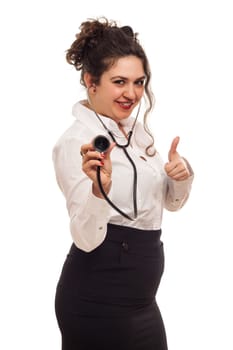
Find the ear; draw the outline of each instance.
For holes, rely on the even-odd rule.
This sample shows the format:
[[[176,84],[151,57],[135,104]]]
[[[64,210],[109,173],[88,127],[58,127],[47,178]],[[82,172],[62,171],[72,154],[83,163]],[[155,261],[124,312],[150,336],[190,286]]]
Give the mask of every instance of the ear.
[[[93,84],[93,79],[90,73],[86,72],[83,77],[86,88],[89,89]]]

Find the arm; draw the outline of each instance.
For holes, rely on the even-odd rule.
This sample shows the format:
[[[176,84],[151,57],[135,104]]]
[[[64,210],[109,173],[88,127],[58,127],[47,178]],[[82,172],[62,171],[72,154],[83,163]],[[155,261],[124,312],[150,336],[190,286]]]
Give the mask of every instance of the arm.
[[[94,249],[104,241],[111,210],[107,202],[93,193],[93,181],[83,172],[82,167],[83,160],[80,154],[81,142],[73,137],[62,141],[56,145],[53,151],[53,160],[58,184],[66,199],[66,203],[70,219],[70,226],[71,234],[75,244],[81,249],[88,252]],[[92,175],[94,176],[94,170]]]
[[[165,198],[165,208],[171,211],[176,211],[183,207],[187,200],[189,196],[194,176],[193,170],[187,160],[180,156],[177,151],[177,147],[179,142],[179,137],[177,137],[172,141],[171,147],[169,151],[168,156],[169,161],[165,165],[165,170],[167,174],[167,186]]]

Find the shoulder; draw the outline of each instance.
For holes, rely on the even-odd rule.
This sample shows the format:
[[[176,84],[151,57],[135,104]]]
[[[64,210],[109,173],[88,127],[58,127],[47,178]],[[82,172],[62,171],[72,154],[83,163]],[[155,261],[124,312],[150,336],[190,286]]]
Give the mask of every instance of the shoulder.
[[[61,134],[56,143],[55,146],[56,147],[66,144],[77,142],[89,142],[88,137],[93,134],[94,123],[93,122],[93,118],[90,112],[81,102],[76,102],[78,103],[75,103],[72,109],[72,114],[75,119],[71,125]]]

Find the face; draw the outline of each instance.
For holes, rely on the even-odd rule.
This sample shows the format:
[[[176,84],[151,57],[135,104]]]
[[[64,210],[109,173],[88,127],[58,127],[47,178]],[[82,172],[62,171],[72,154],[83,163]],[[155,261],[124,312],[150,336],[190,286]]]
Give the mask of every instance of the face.
[[[114,120],[118,123],[122,120],[130,116],[133,110],[139,104],[144,92],[145,74],[141,60],[135,56],[127,56],[118,59],[115,63],[108,71],[104,72],[100,80],[100,84],[96,86],[95,92],[90,96],[92,105],[96,112],[106,116]]]

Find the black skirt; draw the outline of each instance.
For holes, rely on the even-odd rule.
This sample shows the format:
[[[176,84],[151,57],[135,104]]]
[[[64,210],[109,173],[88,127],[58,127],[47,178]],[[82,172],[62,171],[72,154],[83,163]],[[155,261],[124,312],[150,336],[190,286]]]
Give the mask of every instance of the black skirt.
[[[62,350],[167,350],[167,344],[165,331],[161,315],[155,299],[157,291],[164,268],[164,258],[163,245],[160,239],[161,230],[146,231],[128,227],[109,224],[105,241],[99,247],[88,253],[81,250],[73,244],[63,266],[62,272],[57,286],[55,302],[55,310],[62,337]]]

